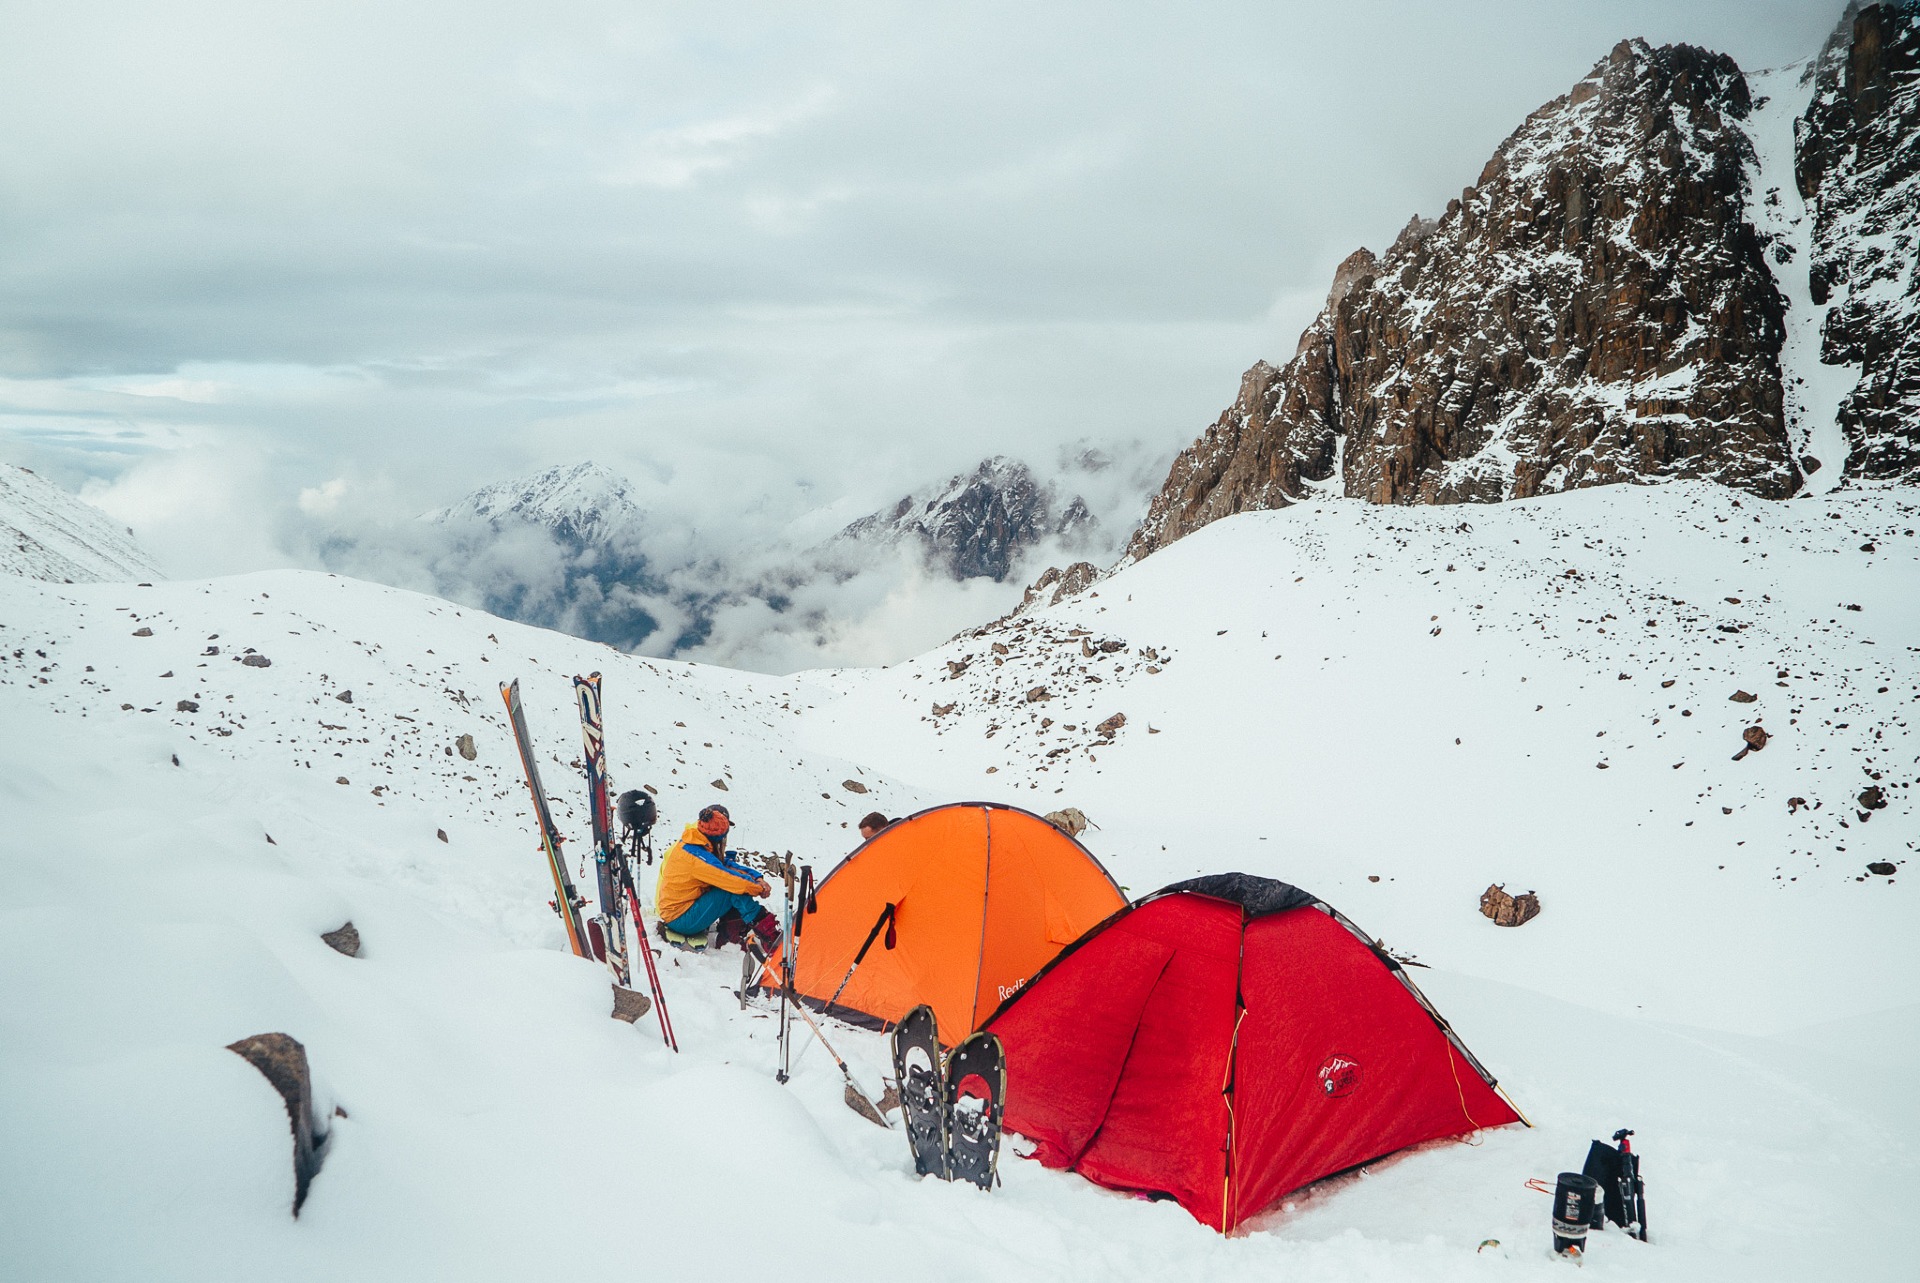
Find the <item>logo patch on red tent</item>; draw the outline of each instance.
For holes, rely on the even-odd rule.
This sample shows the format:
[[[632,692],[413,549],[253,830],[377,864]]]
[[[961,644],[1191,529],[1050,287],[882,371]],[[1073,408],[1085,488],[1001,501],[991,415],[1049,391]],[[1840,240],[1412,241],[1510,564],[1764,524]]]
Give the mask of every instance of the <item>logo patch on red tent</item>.
[[[1336,1053],[1325,1060],[1318,1071],[1319,1080],[1324,1094],[1329,1097],[1343,1097],[1354,1091],[1360,1083],[1362,1074],[1360,1065],[1351,1059]]]

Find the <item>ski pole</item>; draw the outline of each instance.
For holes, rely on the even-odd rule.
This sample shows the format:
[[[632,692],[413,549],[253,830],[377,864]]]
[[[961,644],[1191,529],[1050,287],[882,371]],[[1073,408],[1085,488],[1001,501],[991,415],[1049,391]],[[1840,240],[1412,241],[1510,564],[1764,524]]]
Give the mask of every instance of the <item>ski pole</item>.
[[[677,1042],[671,1024],[639,902],[629,875],[625,885],[625,889],[637,931],[638,943],[645,965],[663,1038],[672,1051],[678,1052]]]
[[[790,1009],[793,993],[795,912],[795,879],[790,852],[783,871],[784,891],[782,953],[782,977],[778,1031],[780,1065],[776,1077],[783,1085],[790,1079]]]
[[[796,1001],[794,1007],[843,1074],[846,1086],[843,1098],[846,1104],[864,1117],[881,1126],[890,1128],[883,1114],[856,1082],[845,1060],[836,1052],[806,1009],[804,1004]]]
[[[826,1009],[830,1011],[877,939],[883,926],[888,927],[887,948],[893,949],[896,937],[891,925],[895,917],[895,904],[890,902],[884,907],[845,975],[826,1005]]]

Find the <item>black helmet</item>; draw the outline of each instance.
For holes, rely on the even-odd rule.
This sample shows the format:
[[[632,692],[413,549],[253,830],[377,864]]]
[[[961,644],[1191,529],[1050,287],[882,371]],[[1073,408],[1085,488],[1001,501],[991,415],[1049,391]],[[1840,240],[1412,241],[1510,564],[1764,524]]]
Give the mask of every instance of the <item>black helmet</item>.
[[[620,795],[617,802],[619,818],[625,826],[639,833],[644,833],[650,830],[657,818],[657,806],[652,796],[641,790],[627,790]]]

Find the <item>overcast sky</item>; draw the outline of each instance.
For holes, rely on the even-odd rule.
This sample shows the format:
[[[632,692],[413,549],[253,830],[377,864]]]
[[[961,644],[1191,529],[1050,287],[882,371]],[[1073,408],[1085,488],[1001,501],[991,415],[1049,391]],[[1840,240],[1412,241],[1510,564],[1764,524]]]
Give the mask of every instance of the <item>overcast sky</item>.
[[[765,539],[808,505],[838,500],[849,516],[998,450],[1043,461],[1068,440],[1141,440],[1171,453],[1229,403],[1247,364],[1290,354],[1340,259],[1362,243],[1380,249],[1412,213],[1435,214],[1530,110],[1567,89],[1622,36],[1711,45],[1753,70],[1809,56],[1841,10],[1812,0],[1482,0],[1478,3],[754,3],[168,3],[0,2],[0,457],[38,468],[125,518],[177,575],[310,562],[314,529],[405,518],[485,482],[589,456],[634,475],[642,500],[728,538]]]

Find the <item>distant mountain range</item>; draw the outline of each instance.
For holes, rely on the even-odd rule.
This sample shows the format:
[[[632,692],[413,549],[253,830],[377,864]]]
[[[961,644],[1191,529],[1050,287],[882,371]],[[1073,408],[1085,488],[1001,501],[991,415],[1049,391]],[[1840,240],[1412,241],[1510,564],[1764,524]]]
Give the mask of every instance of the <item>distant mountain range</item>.
[[[395,533],[384,577],[395,578],[394,561],[429,577],[434,591],[513,619],[652,654],[732,656],[729,627],[781,628],[802,634],[848,628],[907,579],[967,588],[982,603],[968,624],[1001,612],[1018,602],[1018,581],[1036,571],[1040,554],[1111,560],[1131,527],[1165,458],[1079,448],[1065,454],[1047,476],[1025,461],[998,455],[847,524],[825,540],[741,552],[708,544],[682,524],[657,518],[642,505],[628,479],[595,462],[580,462],[485,486]],[[322,558],[342,571],[382,578],[381,562],[363,542],[342,539],[322,548]],[[936,628],[921,643],[930,645],[947,635]]]

